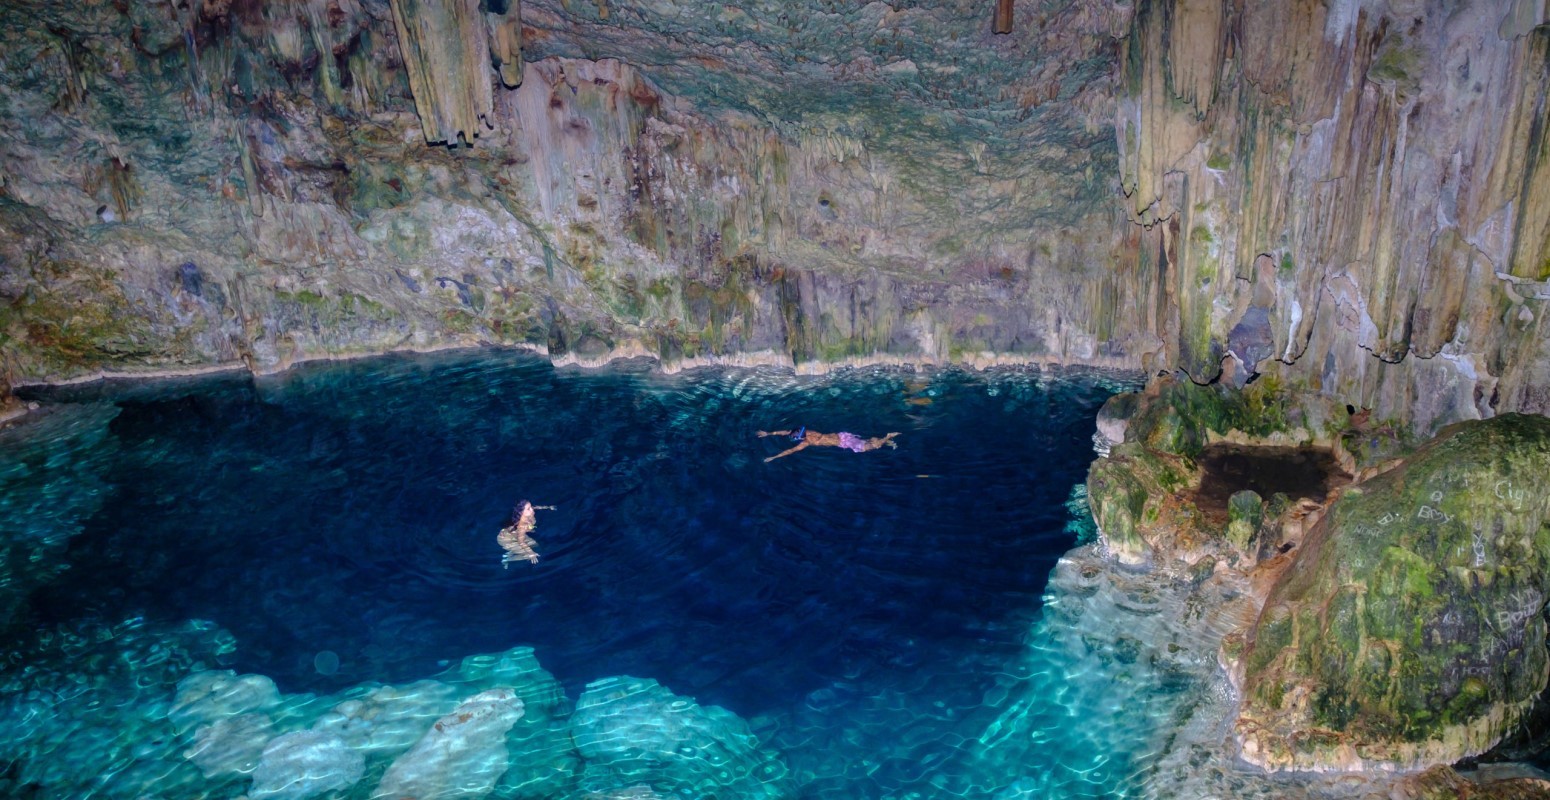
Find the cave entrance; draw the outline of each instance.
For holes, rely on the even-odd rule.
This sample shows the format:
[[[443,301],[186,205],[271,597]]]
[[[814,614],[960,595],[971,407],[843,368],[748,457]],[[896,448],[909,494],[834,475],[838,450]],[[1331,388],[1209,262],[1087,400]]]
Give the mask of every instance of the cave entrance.
[[[1206,447],[1197,461],[1203,473],[1195,504],[1203,513],[1219,522],[1226,522],[1229,497],[1233,494],[1246,489],[1254,491],[1266,500],[1279,491],[1294,500],[1305,498],[1323,503],[1333,489],[1350,482],[1351,476],[1340,468],[1332,452],[1326,448],[1303,447],[1253,446],[1233,444],[1219,444]]]

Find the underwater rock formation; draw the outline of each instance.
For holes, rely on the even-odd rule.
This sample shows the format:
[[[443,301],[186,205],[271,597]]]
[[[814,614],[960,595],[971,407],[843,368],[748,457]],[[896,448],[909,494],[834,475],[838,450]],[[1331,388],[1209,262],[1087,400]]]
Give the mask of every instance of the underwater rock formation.
[[[249,797],[270,800],[304,800],[353,786],[363,777],[365,766],[364,756],[353,750],[339,737],[317,731],[305,730],[282,735],[271,740],[265,747],[260,761],[253,773]]]
[[[571,722],[572,737],[584,763],[580,787],[588,793],[612,793],[643,787],[666,796],[722,796],[744,798],[778,798],[790,795],[787,767],[777,758],[764,752],[744,721],[721,707],[699,705],[691,699],[676,696],[653,680],[619,677],[590,683],[577,702]]]
[[[1240,659],[1244,704],[1238,723],[1245,759],[1265,767],[1302,770],[1409,769],[1449,763],[1486,751],[1514,729],[1547,686],[1550,669],[1544,608],[1550,592],[1550,497],[1542,491],[1543,476],[1550,473],[1550,418],[1511,414],[1452,426],[1388,472],[1346,489],[1304,539],[1300,554],[1273,587]]]
[[[510,688],[496,688],[481,693],[464,701],[451,713],[438,720],[410,750],[392,762],[373,795],[396,798],[484,797],[489,794],[508,767],[509,756],[505,736],[524,714],[523,703]]]

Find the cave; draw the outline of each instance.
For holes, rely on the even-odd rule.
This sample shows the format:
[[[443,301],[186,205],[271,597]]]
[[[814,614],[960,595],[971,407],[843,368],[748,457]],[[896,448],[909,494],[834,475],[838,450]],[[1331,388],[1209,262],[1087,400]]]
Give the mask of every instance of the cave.
[[[1226,522],[1230,496],[1240,491],[1252,491],[1266,499],[1280,493],[1293,501],[1306,499],[1323,504],[1332,490],[1350,481],[1351,476],[1343,471],[1333,453],[1327,449],[1307,447],[1248,446],[1229,444],[1218,444],[1205,448],[1198,457],[1202,476],[1195,503],[1204,512]]]
[[[773,1],[705,5],[656,0],[17,0],[0,6],[0,704],[20,723],[0,738],[0,794],[20,796],[595,798],[1544,796],[1550,549],[1550,8],[1541,0],[1269,2],[1226,0]]]

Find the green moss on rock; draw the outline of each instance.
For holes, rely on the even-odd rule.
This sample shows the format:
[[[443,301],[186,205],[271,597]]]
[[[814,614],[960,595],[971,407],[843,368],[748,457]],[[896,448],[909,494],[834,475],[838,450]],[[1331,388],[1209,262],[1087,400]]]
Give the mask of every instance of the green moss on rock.
[[[1545,599],[1550,592],[1550,496],[1539,490],[1550,467],[1550,418],[1514,414],[1452,426],[1393,470],[1341,495],[1305,542],[1301,557],[1273,588],[1244,658],[1245,702],[1239,724],[1249,740],[1245,752],[1266,765],[1325,768],[1379,763],[1410,767],[1450,762],[1491,748],[1544,689],[1550,662],[1546,652]]]
[[[1233,494],[1229,499],[1228,508],[1228,521],[1227,537],[1230,542],[1241,550],[1248,550],[1252,539],[1263,522],[1264,516],[1264,504],[1259,494],[1251,490],[1243,490]]]

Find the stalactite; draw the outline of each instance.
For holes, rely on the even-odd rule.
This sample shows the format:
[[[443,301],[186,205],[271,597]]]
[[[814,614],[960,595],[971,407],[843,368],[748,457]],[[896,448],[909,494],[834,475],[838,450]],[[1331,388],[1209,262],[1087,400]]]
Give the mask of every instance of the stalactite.
[[[502,84],[507,88],[517,88],[522,82],[523,65],[521,56],[522,46],[520,10],[520,0],[511,0],[501,11],[497,4],[488,4],[489,11],[485,15],[489,33],[491,54],[498,66]]]
[[[488,130],[493,107],[489,49],[478,0],[392,0],[395,25],[411,89],[427,143],[455,144],[461,139],[469,144],[483,130]]]
[[[997,34],[1010,34],[1013,29],[1014,0],[997,0],[993,26],[993,32]]]

